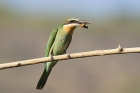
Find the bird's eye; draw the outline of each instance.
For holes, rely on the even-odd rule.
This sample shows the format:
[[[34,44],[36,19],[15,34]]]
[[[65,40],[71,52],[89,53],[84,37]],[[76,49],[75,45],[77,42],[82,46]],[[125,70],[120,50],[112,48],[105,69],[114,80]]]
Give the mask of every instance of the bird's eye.
[[[71,20],[70,23],[75,23],[76,21],[75,20]]]

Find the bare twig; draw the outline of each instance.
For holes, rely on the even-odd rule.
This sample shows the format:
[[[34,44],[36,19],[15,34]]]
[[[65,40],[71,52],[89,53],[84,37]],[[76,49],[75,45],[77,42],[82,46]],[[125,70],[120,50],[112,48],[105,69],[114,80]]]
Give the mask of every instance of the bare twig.
[[[0,64],[0,70],[10,68],[18,67],[22,66],[29,65],[37,64],[47,62],[54,60],[66,60],[70,59],[81,58],[95,56],[101,56],[108,55],[119,54],[134,53],[140,53],[140,47],[130,48],[122,48],[119,44],[119,47],[115,49],[103,50],[98,50],[86,52],[77,53],[69,54],[61,55],[50,57],[46,57],[33,59],[20,61],[7,63]]]

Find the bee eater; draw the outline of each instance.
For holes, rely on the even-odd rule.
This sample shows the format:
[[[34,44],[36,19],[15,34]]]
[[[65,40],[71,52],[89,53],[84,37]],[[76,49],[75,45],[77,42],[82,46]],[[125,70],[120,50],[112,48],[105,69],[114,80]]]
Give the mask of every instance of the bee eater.
[[[85,25],[88,24],[92,23],[91,22],[80,20],[75,18],[71,18],[66,20],[60,25],[60,26],[52,31],[49,38],[47,45],[46,51],[46,55],[47,57],[50,56],[59,55],[66,54],[66,51],[72,39],[72,35],[75,28],[79,26],[84,27],[82,28],[87,28],[89,27]],[[50,62],[46,62],[44,68],[44,70],[41,77],[40,76],[40,80],[38,82],[36,89],[40,89],[41,90],[44,86],[50,73],[52,69],[56,64],[59,61],[54,61]]]

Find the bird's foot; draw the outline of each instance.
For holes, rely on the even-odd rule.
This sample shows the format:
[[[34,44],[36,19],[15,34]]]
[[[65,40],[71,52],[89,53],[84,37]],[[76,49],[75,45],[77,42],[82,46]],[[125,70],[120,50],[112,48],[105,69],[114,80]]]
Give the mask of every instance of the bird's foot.
[[[67,53],[67,56],[70,60],[71,58],[70,53]]]
[[[54,59],[52,55],[50,55],[50,56],[51,61],[55,60]]]

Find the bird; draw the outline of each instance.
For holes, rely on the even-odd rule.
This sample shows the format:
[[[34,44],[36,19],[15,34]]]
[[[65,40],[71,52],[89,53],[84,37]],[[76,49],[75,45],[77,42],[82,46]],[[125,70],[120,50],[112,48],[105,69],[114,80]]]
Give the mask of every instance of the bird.
[[[86,24],[90,24],[92,23],[84,20],[81,20],[77,18],[69,18],[64,21],[63,22],[63,23],[52,31],[49,38],[46,49],[46,57],[52,56],[51,57],[55,55],[59,55],[66,54],[66,51],[69,46],[71,42],[73,33],[76,27],[81,26],[83,28],[87,28],[88,30],[88,26],[86,26]],[[46,62],[44,66],[44,70],[37,84],[36,89],[40,90],[43,89],[44,86],[47,80],[50,73],[51,73],[52,69],[56,64],[59,61],[53,61],[53,60],[50,62]]]

